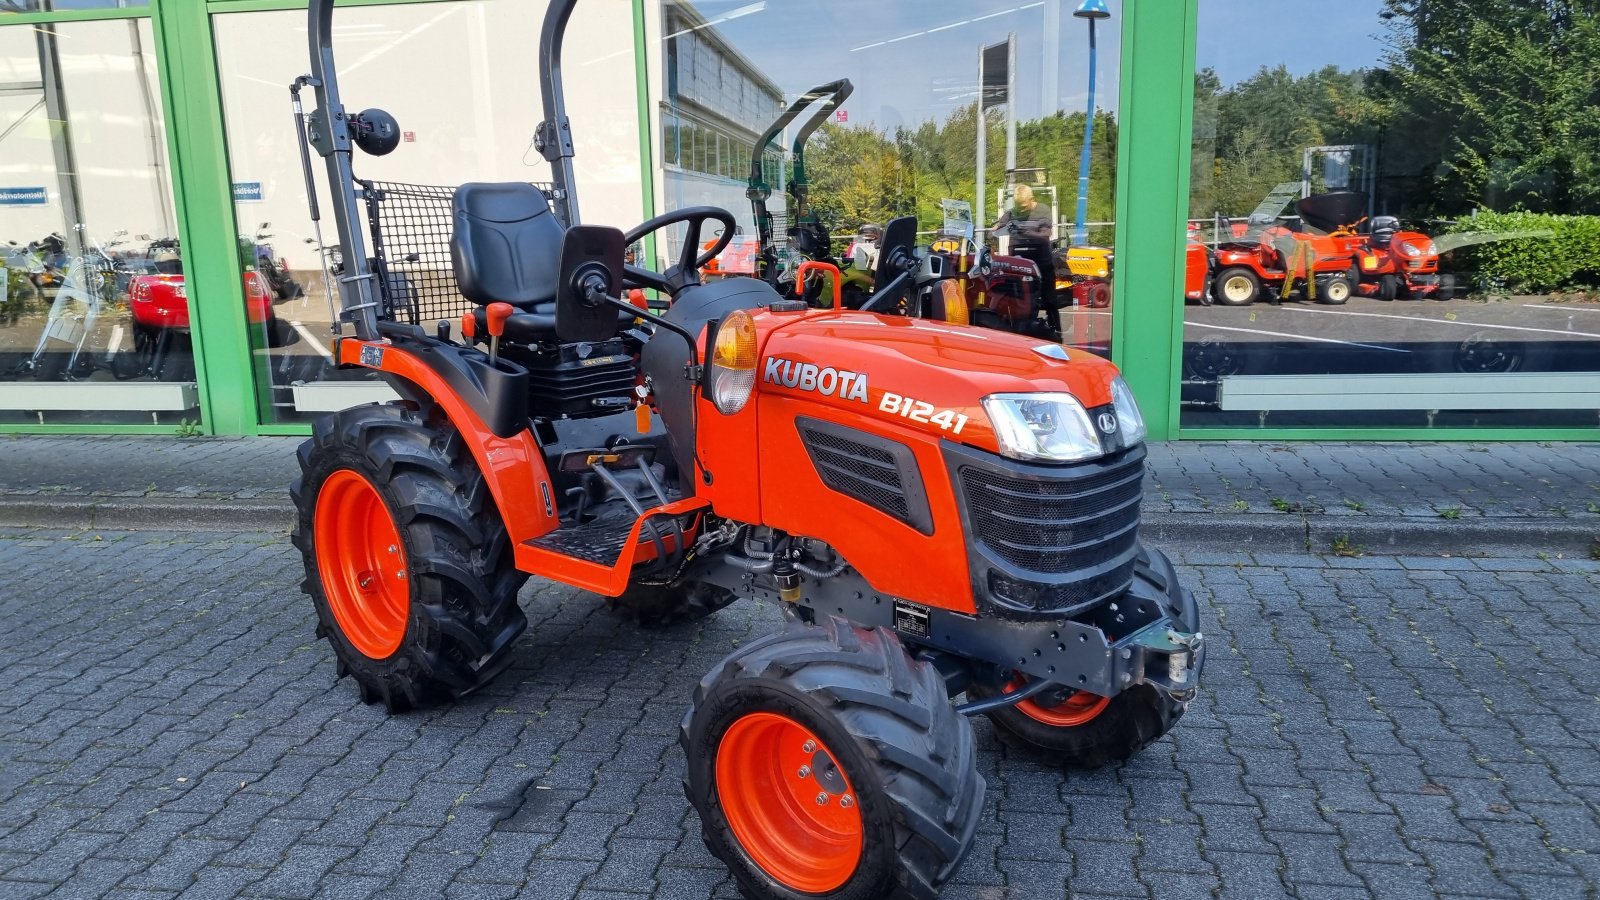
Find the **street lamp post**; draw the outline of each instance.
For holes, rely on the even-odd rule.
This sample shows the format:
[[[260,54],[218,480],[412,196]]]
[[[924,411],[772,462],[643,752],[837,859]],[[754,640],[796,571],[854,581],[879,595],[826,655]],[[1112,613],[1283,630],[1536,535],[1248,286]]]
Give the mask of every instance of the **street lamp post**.
[[[1089,20],[1089,71],[1087,111],[1080,162],[1078,192],[1072,239],[1072,244],[1081,245],[1087,241],[1086,221],[1090,179],[1091,150],[1094,118],[1096,107],[1095,101],[1097,64],[1096,25],[1097,20],[1109,18],[1111,14],[1104,0],[1082,0],[1073,16]]]

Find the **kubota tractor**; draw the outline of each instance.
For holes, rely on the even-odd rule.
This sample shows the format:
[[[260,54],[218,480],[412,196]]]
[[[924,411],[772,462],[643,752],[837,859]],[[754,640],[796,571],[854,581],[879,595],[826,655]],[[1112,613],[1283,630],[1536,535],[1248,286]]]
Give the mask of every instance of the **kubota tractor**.
[[[540,41],[544,112],[536,143],[554,171],[550,195],[527,183],[467,184],[441,195],[413,186],[410,195],[447,198],[451,270],[419,284],[408,310],[428,309],[439,283],[464,296],[460,333],[398,321],[383,277],[408,238],[370,204],[398,202],[408,191],[353,180],[353,148],[387,154],[400,143],[394,117],[342,106],[331,44],[333,0],[310,0],[311,70],[293,89],[313,88],[319,108],[302,122],[310,147],[324,159],[345,264],[337,354],[342,367],[378,373],[403,399],[325,417],[301,449],[295,536],[322,634],[365,700],[397,710],[470,694],[508,665],[526,621],[516,595],[529,573],[596,593],[647,624],[698,619],[741,597],[777,603],[789,627],[738,648],[699,682],[683,723],[687,791],[710,847],[753,898],[934,896],[972,843],[984,806],[969,715],[988,714],[999,728],[1065,764],[1096,765],[1131,755],[1172,728],[1195,693],[1204,655],[1197,605],[1164,556],[1138,540],[1145,429],[1133,397],[1110,363],[1036,339],[872,311],[895,306],[913,279],[912,219],[886,227],[876,290],[863,311],[809,308],[753,278],[700,282],[707,222],[723,226],[715,252],[733,236],[733,215],[707,206],[674,211],[631,230],[581,224],[559,68],[563,32],[577,0],[551,2]],[[626,245],[680,223],[688,227],[678,260],[661,272],[623,263]],[[636,286],[671,300],[660,315],[621,299]]]

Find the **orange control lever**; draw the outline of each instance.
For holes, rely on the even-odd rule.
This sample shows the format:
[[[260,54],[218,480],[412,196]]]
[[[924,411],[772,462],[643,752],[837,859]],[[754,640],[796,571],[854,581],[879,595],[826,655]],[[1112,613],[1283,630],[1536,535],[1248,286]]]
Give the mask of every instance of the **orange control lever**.
[[[461,319],[461,331],[466,342],[469,346],[475,343],[476,335],[476,318],[474,313],[465,313]]]
[[[796,287],[803,300],[805,289],[805,282],[808,271],[817,270],[832,277],[833,297],[832,308],[837,309],[842,308],[842,273],[838,267],[830,263],[811,260],[802,261],[796,271]]]
[[[514,307],[507,303],[497,302],[488,305],[486,310],[487,328],[490,338],[490,348],[489,353],[491,365],[497,361],[500,338],[504,333],[506,320],[515,313]]]

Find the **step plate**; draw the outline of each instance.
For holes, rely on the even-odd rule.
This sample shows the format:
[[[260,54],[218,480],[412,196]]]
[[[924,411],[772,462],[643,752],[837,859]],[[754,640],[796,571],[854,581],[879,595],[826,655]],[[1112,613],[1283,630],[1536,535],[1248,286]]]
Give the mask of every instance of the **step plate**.
[[[528,544],[545,550],[609,567],[615,566],[630,536],[633,524],[633,520],[621,521],[602,521],[581,525],[564,527],[541,537],[530,540]]]

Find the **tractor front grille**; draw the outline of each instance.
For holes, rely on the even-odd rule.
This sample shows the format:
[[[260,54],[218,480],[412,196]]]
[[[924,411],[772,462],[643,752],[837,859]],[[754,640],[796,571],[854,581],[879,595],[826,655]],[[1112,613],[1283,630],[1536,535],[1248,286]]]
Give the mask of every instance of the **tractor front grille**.
[[[1090,462],[1066,465],[1030,465],[967,449],[946,449],[968,528],[975,589],[978,595],[1014,612],[1062,614],[1103,600],[1128,588],[1137,547],[1145,448],[1139,445]]]

